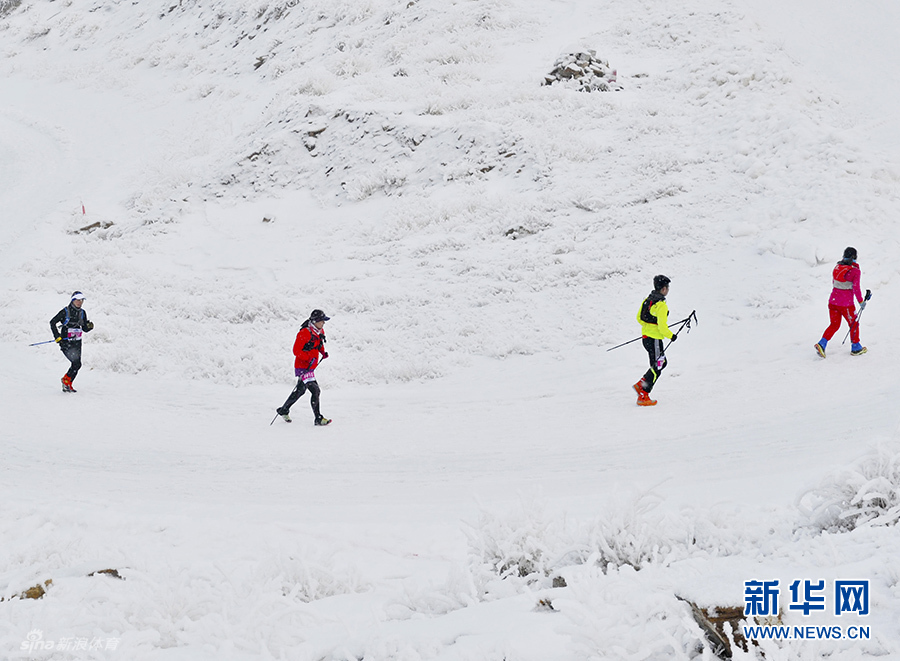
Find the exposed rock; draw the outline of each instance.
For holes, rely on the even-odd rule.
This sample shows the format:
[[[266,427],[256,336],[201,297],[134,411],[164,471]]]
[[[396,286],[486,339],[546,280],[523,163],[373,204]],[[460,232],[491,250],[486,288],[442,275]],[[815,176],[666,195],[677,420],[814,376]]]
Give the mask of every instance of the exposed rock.
[[[96,229],[106,229],[113,226],[114,222],[103,220],[105,221],[98,221],[82,227],[78,229],[71,232],[72,233],[89,233]]]
[[[0,17],[10,13],[21,5],[21,0],[0,0]]]
[[[531,235],[535,233],[535,231],[524,227],[524,226],[513,227],[509,229],[505,232],[505,236],[509,237],[514,240],[518,239],[518,238]]]
[[[52,579],[48,579],[42,584],[38,584],[14,596],[13,598],[26,599],[39,599],[43,597],[47,590],[52,584]],[[0,601],[4,601],[4,599],[0,597]]]
[[[541,598],[537,603],[533,610],[536,612],[556,612],[556,610],[553,606],[551,600],[546,598]]]
[[[618,91],[624,88],[617,82],[617,74],[616,70],[611,69],[608,62],[597,57],[596,51],[568,53],[557,60],[551,72],[544,77],[544,85],[562,83],[579,91],[591,92],[596,91]]]
[[[749,649],[747,639],[743,636],[741,625],[747,621],[742,607],[722,607],[702,608],[688,600],[676,595],[678,599],[688,604],[695,620],[700,627],[714,654],[720,659],[726,660],[733,658],[733,650],[736,645],[746,653]],[[765,623],[758,618],[754,618],[754,623],[769,626],[776,624],[781,624],[780,614],[772,618],[767,618]]]

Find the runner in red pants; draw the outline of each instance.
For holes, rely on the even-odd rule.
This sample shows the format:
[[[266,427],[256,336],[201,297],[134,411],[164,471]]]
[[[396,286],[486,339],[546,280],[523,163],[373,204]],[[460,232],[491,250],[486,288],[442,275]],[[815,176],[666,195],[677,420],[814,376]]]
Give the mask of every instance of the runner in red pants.
[[[846,320],[850,328],[851,346],[851,355],[858,356],[867,352],[867,348],[861,345],[856,311],[854,303],[854,299],[861,304],[870,297],[871,292],[867,290],[865,300],[862,295],[860,284],[861,271],[857,263],[857,250],[852,247],[847,247],[843,254],[843,259],[837,263],[833,271],[833,290],[828,303],[830,324],[824,332],[821,340],[814,345],[815,350],[823,359],[826,355],[825,350],[828,342],[841,327],[842,320]]]

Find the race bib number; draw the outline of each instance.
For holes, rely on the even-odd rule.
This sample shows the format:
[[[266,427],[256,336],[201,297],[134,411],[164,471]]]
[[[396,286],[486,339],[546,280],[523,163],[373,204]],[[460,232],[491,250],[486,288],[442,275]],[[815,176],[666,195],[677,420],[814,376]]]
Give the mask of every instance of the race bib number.
[[[316,380],[314,370],[296,370],[296,376],[305,384]]]
[[[82,339],[82,335],[83,333],[82,329],[78,328],[67,328],[67,337],[68,341],[78,341]]]

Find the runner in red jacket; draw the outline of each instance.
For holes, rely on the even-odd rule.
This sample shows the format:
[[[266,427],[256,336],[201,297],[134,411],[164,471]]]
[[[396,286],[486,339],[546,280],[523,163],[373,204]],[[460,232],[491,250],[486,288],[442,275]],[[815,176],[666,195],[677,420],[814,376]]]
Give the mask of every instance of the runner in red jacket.
[[[314,309],[310,316],[302,325],[297,335],[293,346],[295,374],[298,378],[297,384],[283,405],[275,411],[287,422],[292,422],[289,414],[291,406],[309,389],[311,396],[311,405],[314,415],[314,424],[319,427],[329,424],[333,421],[321,415],[320,410],[320,389],[316,380],[314,370],[322,359],[327,358],[328,354],[325,350],[325,341],[324,324],[330,319],[322,310]]]
[[[851,355],[858,356],[867,352],[867,348],[860,343],[859,326],[854,303],[854,299],[861,304],[861,310],[872,293],[867,289],[865,299],[862,294],[860,285],[861,271],[857,263],[857,249],[848,246],[843,253],[843,259],[837,263],[833,271],[833,290],[828,302],[830,324],[824,332],[821,340],[814,345],[815,350],[824,359],[826,355],[825,350],[828,342],[839,329],[844,319],[850,327],[851,347]]]
[[[323,358],[327,356],[324,346],[326,340],[324,330],[324,322],[330,319],[326,316],[314,322],[311,318],[304,322],[297,334],[293,348],[295,371],[313,371],[320,361],[320,356]],[[316,315],[319,310],[314,310],[312,314]]]

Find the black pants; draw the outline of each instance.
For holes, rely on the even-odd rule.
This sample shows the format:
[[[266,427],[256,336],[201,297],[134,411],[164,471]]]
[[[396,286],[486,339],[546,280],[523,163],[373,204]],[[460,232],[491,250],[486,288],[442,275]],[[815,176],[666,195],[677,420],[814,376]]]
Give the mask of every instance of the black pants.
[[[303,383],[302,379],[298,378],[297,384],[279,411],[280,414],[287,414],[292,406],[308,389],[311,396],[311,408],[317,421],[322,417],[320,411],[320,388],[315,380]]]
[[[645,385],[644,391],[648,393],[651,392],[662,371],[667,366],[667,361],[663,351],[663,341],[658,339],[643,337],[642,342],[645,349],[648,353],[650,368],[643,377]]]
[[[66,374],[71,380],[75,379],[82,365],[81,359],[82,347],[81,342],[68,342],[64,341],[60,343],[60,348],[65,357],[72,363]]]

